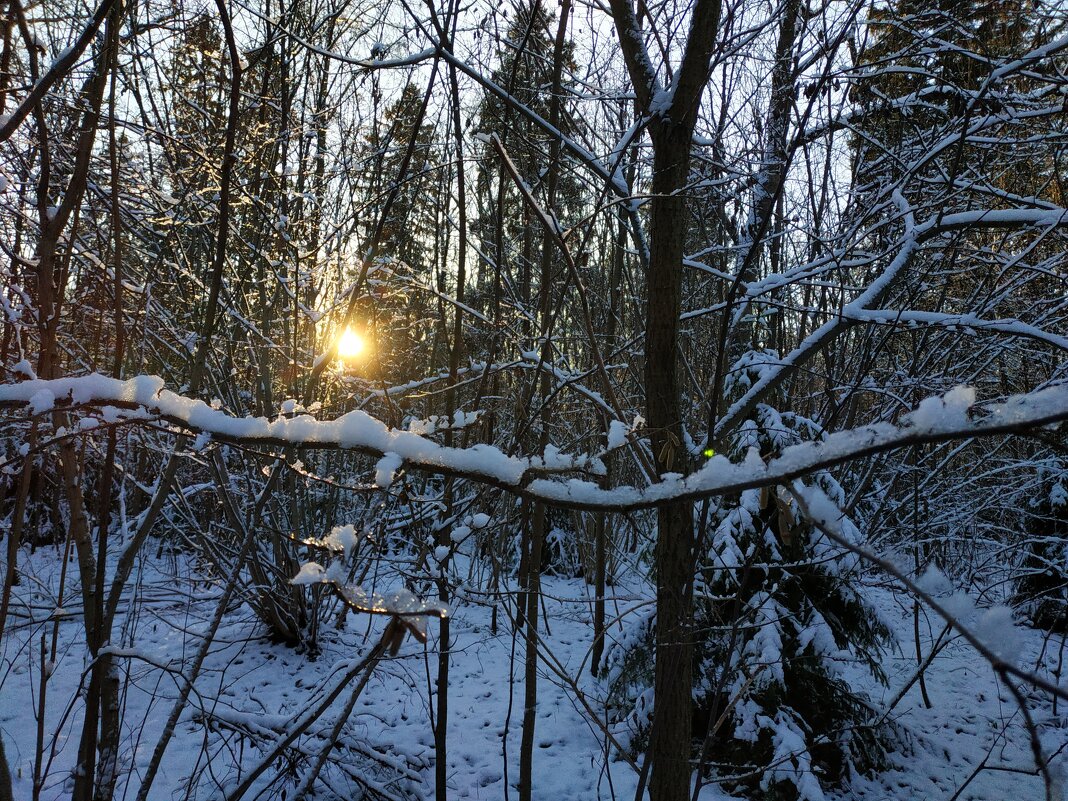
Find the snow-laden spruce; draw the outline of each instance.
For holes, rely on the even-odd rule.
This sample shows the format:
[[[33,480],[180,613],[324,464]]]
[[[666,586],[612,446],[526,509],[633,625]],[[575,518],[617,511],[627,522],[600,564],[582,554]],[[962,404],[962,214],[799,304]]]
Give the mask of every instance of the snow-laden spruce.
[[[888,750],[900,744],[899,733],[884,725],[869,725],[878,715],[865,696],[853,689],[843,666],[850,663],[868,671],[877,682],[886,683],[881,663],[892,642],[890,631],[863,593],[856,554],[831,542],[802,517],[788,489],[776,485],[720,498],[697,528],[704,532],[695,584],[695,753],[713,779],[752,797],[824,801],[826,790],[849,776],[883,766]],[[650,613],[636,618],[609,654],[607,679],[620,737],[635,751],[642,750],[652,717],[651,687],[655,627]],[[745,464],[762,464],[803,441],[822,439],[826,434],[812,421],[759,403],[731,443],[731,454]],[[839,510],[846,500],[840,484],[825,470],[808,477],[814,491],[834,505],[842,534],[858,546],[865,538]],[[749,354],[739,365],[732,390],[745,390],[744,382],[757,381],[766,359]],[[956,392],[954,404],[930,404],[919,412],[923,425],[935,424],[939,414],[959,414],[968,393]]]
[[[1030,528],[1028,541],[1018,577],[1015,582],[1013,600],[1018,616],[1034,627],[1062,633],[1068,631],[1068,470],[1060,459],[1053,466],[1040,470],[1040,493],[1031,502],[1026,510]]]

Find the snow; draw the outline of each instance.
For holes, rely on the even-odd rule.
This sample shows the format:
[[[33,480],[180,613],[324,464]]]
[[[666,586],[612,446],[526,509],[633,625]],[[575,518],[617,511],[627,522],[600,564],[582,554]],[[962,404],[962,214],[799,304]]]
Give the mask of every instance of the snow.
[[[291,579],[291,583],[297,585],[308,585],[320,583],[324,578],[326,571],[323,566],[315,562],[307,562],[302,565],[298,573]]]
[[[991,651],[1004,660],[1014,663],[1020,652],[1021,638],[1018,634],[1013,618],[1012,610],[1005,605],[997,605],[984,610],[980,615],[972,631]]]
[[[326,540],[327,544],[342,551],[346,562],[350,557],[353,549],[358,542],[359,538],[356,533],[355,528],[351,525],[335,526]]]
[[[634,434],[644,427],[645,421],[641,415],[636,415],[633,420],[629,425],[622,421],[618,420],[610,420],[607,438],[606,450],[611,451],[623,446]]]
[[[777,188],[773,143],[787,125],[753,126],[775,102],[763,84],[778,22],[771,6],[728,8],[711,70],[692,85],[711,94],[687,107],[701,119],[689,187],[705,214],[682,297],[693,306],[733,298],[682,317],[722,314],[727,338],[755,349],[733,365],[721,398],[704,393],[718,332],[712,318],[680,333],[680,411],[685,468],[646,479],[650,434],[631,413],[662,388],[642,384],[645,289],[650,171],[674,125],[682,63],[708,53],[686,45],[687,4],[639,9],[615,2],[629,71],[600,80],[613,52],[591,52],[587,23],[610,23],[601,3],[575,11],[575,63],[565,69],[569,101],[589,123],[550,125],[498,69],[502,6],[436,34],[422,25],[431,7],[369,27],[344,19],[336,53],[306,41],[269,14],[261,20],[311,58],[333,92],[350,84],[358,93],[317,113],[298,92],[294,117],[312,123],[278,133],[282,158],[243,170],[230,233],[210,221],[220,187],[149,189],[168,152],[151,131],[135,130],[123,158],[131,239],[133,278],[103,265],[107,243],[59,231],[76,272],[56,302],[78,326],[53,330],[60,368],[77,372],[107,360],[106,343],[77,341],[109,319],[80,321],[78,303],[114,282],[130,294],[127,367],[181,377],[192,353],[213,373],[191,391],[145,374],[123,382],[94,374],[40,381],[26,358],[4,371],[0,402],[11,437],[0,457],[2,529],[28,498],[26,541],[0,647],[0,724],[20,798],[67,799],[78,764],[78,736],[93,656],[84,643],[92,552],[107,586],[120,553],[162,508],[147,545],[124,553],[136,562],[105,654],[122,682],[122,748],[103,757],[102,768],[122,771],[116,799],[132,799],[170,706],[183,713],[152,799],[224,799],[258,759],[271,767],[244,798],[421,800],[434,796],[434,731],[450,735],[443,770],[449,799],[515,799],[526,643],[538,644],[534,801],[643,799],[631,746],[653,715],[653,691],[627,687],[634,710],[622,721],[606,703],[627,647],[652,637],[656,613],[655,511],[668,501],[704,499],[717,509],[700,540],[702,567],[744,582],[748,555],[735,534],[778,506],[779,518],[753,537],[775,564],[798,544],[786,518],[802,505],[826,529],[810,537],[812,557],[868,591],[902,646],[884,656],[890,687],[879,686],[834,639],[835,615],[789,616],[773,585],[797,565],[762,566],[754,633],[744,635],[745,682],[782,683],[782,654],[795,644],[824,660],[910,736],[885,773],[821,789],[813,735],[785,697],[770,711],[742,699],[736,735],[772,742],[777,764],[760,784],[770,797],[784,780],[806,801],[1032,801],[1044,797],[1025,716],[1063,801],[1068,777],[1068,715],[1016,670],[1032,670],[1059,685],[1065,638],[1020,628],[1006,604],[1008,568],[973,584],[970,570],[1018,559],[1010,488],[1041,504],[1049,486],[1022,474],[1021,460],[1064,439],[1068,383],[993,402],[993,394],[1065,374],[1064,293],[1043,291],[1062,279],[1067,218],[1040,147],[1063,137],[1067,36],[1005,56],[976,39],[961,86],[923,77],[961,49],[937,36],[975,33],[976,19],[932,33],[921,2],[919,65],[874,64],[923,87],[880,108],[911,117],[910,142],[880,153],[885,169],[864,189],[840,156],[884,126],[864,114],[849,46],[874,20],[857,4],[802,5],[791,71],[804,85],[834,84],[826,102],[795,97],[787,119],[794,167]],[[399,232],[445,243],[424,272],[440,289],[391,274],[369,215],[403,184],[366,175],[368,139],[355,129],[345,153],[323,153],[324,119],[333,144],[376,81],[367,72],[404,65],[413,79],[460,73],[465,96],[494,98],[542,130],[534,144],[557,143],[582,199],[541,215],[591,274],[621,264],[610,306],[620,312],[618,342],[604,336],[610,382],[588,367],[599,338],[574,336],[574,287],[560,284],[541,326],[530,304],[515,224],[490,220],[493,160],[418,137],[414,197],[457,235],[416,222]],[[545,577],[538,637],[513,628],[509,615],[523,594],[514,577],[532,499],[549,505],[547,553],[582,550],[582,578]],[[18,280],[34,276],[34,225],[12,243],[3,305],[10,362],[30,353],[50,322]],[[381,328],[382,365],[318,373],[335,354],[314,352],[345,308]],[[591,522],[610,534],[606,671],[591,677]],[[215,338],[186,334],[201,316],[205,248],[181,246],[187,228],[228,253]],[[60,102],[88,65],[70,71],[97,34],[98,20],[17,96]],[[852,543],[888,548],[888,572],[907,582],[920,558],[936,560],[915,582],[924,609],[883,571],[860,574]],[[262,609],[269,592],[306,630],[314,648],[268,642]],[[789,438],[775,434],[792,423],[764,404],[788,393],[782,403],[857,429]],[[553,426],[522,425],[524,398],[551,383]],[[27,100],[0,119],[18,164],[26,143]],[[33,163],[2,194],[13,214],[31,211]],[[449,186],[467,172],[474,179],[466,241]],[[778,314],[775,331],[730,329],[756,302]],[[779,187],[782,203],[759,243],[751,213]],[[463,136],[505,149],[468,102]],[[98,528],[100,482],[114,481],[113,537]],[[31,787],[37,720],[47,735],[44,787]],[[260,562],[233,563],[237,594],[223,593],[226,561],[247,544]],[[448,650],[450,719],[442,718],[436,660]],[[292,791],[320,753],[331,760],[320,786]],[[798,483],[833,465],[851,471],[849,498],[829,479]],[[702,575],[691,589],[720,614],[729,601]],[[79,500],[68,479],[85,485],[89,530],[68,525]],[[552,166],[527,170],[518,186],[541,196]],[[237,309],[281,300],[281,307],[256,325]],[[1006,486],[990,514],[969,489]],[[295,387],[323,395],[325,407],[282,398]],[[911,682],[926,653],[931,704]],[[383,652],[365,688],[353,680],[368,655]],[[417,188],[442,170],[442,204]],[[235,416],[258,406],[251,377],[263,383],[266,416]],[[244,266],[265,262],[282,272],[257,282]],[[303,185],[307,168],[324,177],[327,198]],[[724,801],[731,790],[708,785],[694,801]],[[461,351],[468,365],[439,373],[442,357]],[[440,643],[432,617],[449,617],[452,642]],[[1068,505],[1068,480],[1048,491],[1053,505]],[[216,488],[208,474],[225,460],[231,481]],[[177,469],[173,491],[157,469],[170,456]],[[118,449],[103,472],[103,426]],[[76,464],[47,450],[65,435]],[[362,257],[369,299],[350,281]],[[935,473],[945,469],[962,487],[959,501]],[[863,533],[839,510],[878,521]],[[406,625],[415,636],[372,650]],[[315,722],[291,744],[283,740],[299,721]],[[157,222],[178,238],[156,248]],[[1036,169],[1014,182],[1014,158]],[[977,537],[960,527],[968,515],[982,523]],[[377,154],[394,166],[400,141]],[[462,343],[441,339],[450,318]],[[58,36],[62,23],[29,21]],[[271,197],[251,196],[261,175]],[[1023,38],[1049,40],[1042,23]],[[71,191],[59,210],[81,208]],[[387,96],[404,84],[384,75]],[[498,422],[479,427],[481,406]],[[443,104],[433,95],[428,125]]]
[[[378,462],[375,469],[375,484],[379,487],[385,489],[389,488],[392,484],[397,473],[403,465],[403,459],[400,455],[390,452],[384,455]]]
[[[31,412],[35,415],[41,414],[52,410],[55,404],[56,399],[53,393],[49,389],[45,388],[33,394],[29,399],[28,404]]]
[[[29,402],[39,393],[46,392],[55,397],[70,397],[74,403],[85,405],[105,402],[133,404],[220,439],[275,440],[292,444],[327,445],[375,451],[408,461],[477,474],[504,483],[517,484],[531,465],[530,460],[508,456],[495,447],[479,444],[465,449],[445,447],[412,432],[392,429],[364,412],[356,410],[331,421],[320,421],[305,413],[292,418],[234,417],[197,399],[188,398],[165,389],[163,380],[154,376],[139,376],[122,382],[96,373],[86,376],[58,379],[51,381],[35,380],[0,386],[0,402]],[[588,459],[582,455],[573,459],[557,454],[550,460],[559,468],[573,469],[585,465]],[[42,394],[35,403],[43,403],[47,396]]]
[[[761,721],[763,727],[772,730],[773,760],[779,767],[765,773],[760,785],[767,792],[776,781],[790,781],[795,787],[800,801],[825,801],[826,797],[813,771],[808,754],[805,735],[789,713],[780,709],[773,720],[763,717]]]
[[[754,609],[754,626],[757,630],[755,635],[747,642],[743,654],[748,664],[756,668],[755,675],[755,684],[762,687],[774,683],[782,685],[784,681],[783,668],[783,646],[780,630],[781,621],[788,619],[787,613],[774,599],[769,593],[760,592],[749,601],[749,606]]]
[[[922,590],[928,594],[936,597],[953,593],[953,587],[949,578],[932,563],[916,581],[916,585]]]
[[[37,377],[35,372],[32,366],[28,360],[23,359],[11,366],[10,371],[15,374],[31,379],[36,379]]]
[[[910,801],[949,798],[978,771],[959,797],[963,801],[1043,798],[1040,777],[1002,767],[1030,770],[1030,740],[1010,693],[972,648],[957,638],[940,651],[926,677],[933,708],[927,709],[914,685],[893,712],[894,720],[910,732],[911,748],[892,755],[890,768],[882,774],[853,777],[847,787],[825,793],[827,801]],[[216,752],[210,775],[200,763],[203,739],[216,743],[228,724],[270,740],[318,701],[368,648],[387,621],[378,615],[369,634],[367,617],[350,615],[343,629],[326,633],[318,657],[267,642],[244,606],[228,614],[168,750],[151,798],[168,798],[185,780],[199,781],[202,796],[213,797],[214,779],[233,775],[235,758],[248,767],[259,755],[254,748]],[[541,663],[534,757],[535,801],[604,801],[634,798],[637,776],[625,760],[603,760],[603,735],[550,664],[562,669],[597,708],[611,674],[602,682],[589,676],[590,594],[584,581],[544,578],[550,630],[542,634],[548,661]],[[455,610],[452,625],[448,776],[449,798],[461,801],[497,801],[516,792],[522,697],[521,664],[513,661],[513,637],[505,621],[495,635],[489,628],[489,606],[466,603]],[[0,683],[0,724],[15,780],[15,798],[30,798],[33,758],[32,740],[15,734],[35,727],[26,703],[40,675],[24,658],[57,619],[60,645],[48,689],[46,732],[56,731],[72,702],[70,721],[55,744],[57,753],[41,801],[70,798],[63,780],[76,758],[82,664],[78,593],[68,588],[63,608],[74,616],[56,615],[55,595],[61,565],[49,549],[25,550],[20,563],[29,579],[16,587],[13,608],[17,626],[0,641],[0,657],[11,666]],[[127,632],[108,651],[125,659],[132,678],[126,702],[126,718],[142,729],[140,747],[127,751],[127,767],[144,767],[177,687],[167,677],[198,645],[197,626],[209,615],[215,595],[210,592],[184,598],[173,590],[197,577],[183,560],[175,568],[148,558],[138,587],[147,611],[126,621]],[[378,755],[411,785],[413,799],[434,796],[433,736],[428,709],[434,699],[433,676],[426,682],[423,648],[408,640],[397,657],[381,662],[335,746],[341,762],[362,766],[368,755]],[[891,683],[884,689],[853,666],[844,665],[879,710],[915,672],[911,610],[887,589],[874,589],[881,616],[893,625],[902,648],[883,662]],[[784,714],[758,721],[753,709],[752,725],[771,727],[783,772],[814,798],[816,789],[806,783],[806,766],[795,758],[802,734]],[[1043,633],[1020,628],[999,614],[1001,624],[1011,629],[1021,665],[1056,664],[1056,647],[1043,656]],[[617,587],[611,600],[628,626],[638,618],[648,623],[648,587]],[[1068,742],[1068,730],[1049,713],[1048,698],[1031,698],[1047,755]],[[298,747],[314,754],[336,717],[336,706]],[[925,655],[939,630],[921,616],[921,644]],[[734,797],[712,784],[702,791],[701,801],[727,801]],[[428,628],[427,656],[433,666],[437,651],[434,625]],[[1066,757],[1063,752],[1051,763],[1054,773],[1062,776]],[[388,775],[367,773],[370,781],[388,782]],[[610,639],[626,636],[613,624]],[[979,769],[985,758],[992,769]]]
[[[612,420],[609,425],[609,429],[607,437],[607,442],[606,446],[608,450],[614,450],[624,445],[630,429],[626,424],[618,420]]]
[[[444,617],[451,614],[451,608],[442,602],[420,598],[405,587],[385,592],[379,592],[346,582],[344,565],[336,561],[327,568],[316,562],[303,563],[298,572],[289,582],[296,585],[333,584],[354,609],[365,612],[419,618],[431,615]]]
[[[1068,506],[1068,489],[1061,483],[1054,485],[1050,492],[1049,501],[1053,508]]]
[[[909,420],[916,429],[934,431],[951,427],[961,427],[968,424],[967,412],[976,403],[976,393],[974,388],[961,386],[957,386],[940,398],[938,397],[924,399],[916,410],[910,414]]]
[[[332,552],[339,552],[343,554],[343,561],[347,562],[356,546],[361,539],[354,526],[350,524],[334,526],[328,535],[322,539],[311,538],[303,540],[304,544],[312,547],[325,549]],[[328,570],[323,571],[320,565],[310,568],[310,572],[305,573],[304,569],[309,563],[305,564],[297,576],[292,579],[293,583],[317,583],[322,580],[337,581],[344,581],[344,576],[337,577],[333,571],[342,566],[342,562],[333,562]]]
[[[319,420],[306,413],[289,418],[235,417],[200,401],[165,390],[162,378],[140,375],[125,382],[92,373],[86,376],[0,385],[0,403],[24,403],[41,410],[51,407],[47,392],[55,399],[70,397],[75,404],[127,403],[220,439],[354,449],[381,456],[375,482],[387,488],[400,465],[464,475],[562,505],[623,510],[650,507],[671,499],[704,497],[777,483],[867,454],[912,443],[918,439],[962,438],[1004,432],[1007,427],[1037,426],[1068,419],[1068,384],[1056,385],[985,406],[985,414],[971,418],[975,391],[958,386],[941,398],[927,399],[900,425],[877,423],[831,434],[823,440],[792,445],[765,465],[759,458],[734,465],[722,455],[712,456],[690,475],[668,474],[650,487],[621,486],[608,488],[582,478],[532,477],[531,471],[547,474],[587,471],[595,475],[603,474],[604,463],[588,454],[567,454],[550,444],[541,457],[510,456],[496,447],[480,443],[465,448],[447,447],[412,431],[392,429],[360,409],[331,420]]]
[[[952,330],[959,327],[970,336],[974,336],[978,331],[989,332],[1009,336],[1023,337],[1050,344],[1062,350],[1068,350],[1068,338],[1015,319],[985,319],[972,314],[953,314],[906,310],[860,309],[853,307],[842,313],[852,320],[888,324],[903,323],[913,328],[919,325],[941,326]]]

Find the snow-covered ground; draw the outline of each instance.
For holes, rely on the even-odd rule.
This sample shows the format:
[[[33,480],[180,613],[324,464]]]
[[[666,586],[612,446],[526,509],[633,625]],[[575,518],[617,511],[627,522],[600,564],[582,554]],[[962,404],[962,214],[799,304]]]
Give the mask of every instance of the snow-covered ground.
[[[324,628],[321,652],[314,656],[267,642],[246,607],[235,608],[227,616],[170,745],[150,797],[154,799],[219,798],[235,783],[237,762],[247,767],[257,760],[251,737],[235,736],[234,727],[267,742],[336,679],[340,669],[369,648],[384,621],[379,617],[349,615],[342,630]],[[913,747],[895,757],[896,767],[878,776],[856,778],[835,797],[873,801],[956,799],[1026,801],[1045,798],[1024,720],[1012,693],[974,651],[957,639],[943,649],[926,675],[932,709],[925,709],[917,684],[891,714],[912,733]],[[581,692],[592,709],[599,709],[603,688],[589,673],[590,588],[582,582],[546,577],[544,584],[548,628],[543,637],[550,659],[542,662],[534,756],[534,797],[540,799],[633,799],[638,778],[626,760],[604,760],[605,736],[576,694]],[[451,799],[515,799],[523,705],[522,641],[515,641],[503,613],[497,633],[491,633],[488,607],[460,604],[452,621],[448,773]],[[129,678],[122,752],[124,766],[135,774],[119,797],[132,800],[178,689],[172,670],[190,659],[215,608],[217,588],[194,581],[191,566],[181,559],[146,560],[131,591],[130,614],[122,618],[121,667]],[[389,797],[432,797],[434,777],[430,700],[436,666],[436,637],[424,648],[409,637],[398,655],[382,661],[359,699],[321,778],[349,797],[359,798],[359,774]],[[23,551],[24,580],[16,590],[13,625],[0,647],[0,728],[15,777],[15,799],[31,798],[41,672],[41,637],[50,650],[59,570],[55,550],[43,549],[31,556]],[[47,687],[44,724],[47,779],[42,799],[67,799],[81,723],[77,692],[85,678],[78,602],[65,599],[58,634],[57,662]],[[916,670],[911,607],[883,589],[874,598],[901,638],[901,652],[886,656],[890,688],[868,687],[877,706],[890,700]],[[1026,691],[1047,757],[1068,744],[1066,707],[1053,717],[1048,699]],[[344,691],[311,735],[298,741],[310,759],[320,750],[349,694]],[[1021,629],[1017,657],[1022,665],[1035,665],[1043,648],[1042,633]],[[640,596],[620,594],[609,615],[641,605]],[[1046,662],[1057,664],[1060,637],[1046,644]],[[281,784],[261,785],[262,798],[281,798]],[[713,785],[700,795],[706,801],[719,801],[727,796]],[[931,639],[926,621],[920,620],[925,654]],[[1061,758],[1054,758],[1050,771],[1059,783]],[[277,776],[278,763],[264,774],[264,780]],[[369,758],[384,768],[369,770]]]

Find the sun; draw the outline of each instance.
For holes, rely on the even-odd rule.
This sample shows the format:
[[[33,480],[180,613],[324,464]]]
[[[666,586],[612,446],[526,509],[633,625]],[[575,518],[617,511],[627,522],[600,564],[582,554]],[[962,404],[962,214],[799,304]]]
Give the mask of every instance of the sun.
[[[354,330],[350,327],[346,327],[337,342],[337,351],[340,358],[344,360],[351,360],[360,357],[366,351],[366,344],[363,338]]]

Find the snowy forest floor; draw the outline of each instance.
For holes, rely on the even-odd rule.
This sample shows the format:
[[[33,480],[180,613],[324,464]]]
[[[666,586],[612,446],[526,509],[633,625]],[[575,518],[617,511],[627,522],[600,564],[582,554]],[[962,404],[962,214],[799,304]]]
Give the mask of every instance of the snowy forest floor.
[[[313,657],[267,641],[246,606],[234,607],[226,617],[153,786],[151,799],[218,798],[234,783],[237,762],[246,767],[258,758],[251,739],[268,740],[330,684],[339,667],[368,648],[384,621],[379,617],[349,615],[343,630],[324,629],[321,652]],[[933,708],[924,709],[919,686],[913,686],[892,714],[913,736],[912,750],[894,756],[895,767],[877,776],[856,778],[832,797],[870,801],[955,799],[1037,801],[1045,797],[1042,780],[1036,775],[1027,727],[1011,692],[976,653],[958,639],[942,649],[925,677]],[[491,634],[489,608],[463,603],[452,620],[448,773],[451,799],[515,799],[523,705],[522,640],[514,641],[508,620],[501,614],[497,635]],[[123,619],[120,666],[129,679],[121,759],[134,776],[119,797],[131,801],[177,691],[171,668],[190,660],[215,609],[217,589],[195,581],[191,565],[179,558],[144,561]],[[390,794],[432,797],[434,777],[429,685],[436,668],[434,622],[427,650],[407,638],[398,656],[382,661],[356,706],[323,780],[357,798],[356,771]],[[54,549],[41,549],[31,556],[23,551],[23,582],[16,588],[13,627],[0,647],[0,727],[14,774],[16,799],[31,798],[42,634],[50,643],[60,564]],[[534,797],[540,799],[633,799],[637,777],[625,760],[604,761],[604,735],[590,721],[573,688],[542,661],[534,760]],[[42,799],[67,798],[81,724],[77,691],[85,677],[78,603],[64,602],[56,665],[48,686],[44,731],[46,760],[54,747]],[[591,590],[583,581],[546,578],[543,587],[549,627],[544,645],[596,709],[605,689],[589,673]],[[893,697],[915,672],[912,606],[885,588],[873,588],[873,598],[899,637],[900,652],[886,655],[889,688],[864,684],[877,708]],[[1068,745],[1068,708],[1055,717],[1047,697],[1027,695],[1047,757]],[[1043,633],[1020,628],[1016,650],[1021,665],[1035,667],[1044,649]],[[642,605],[642,596],[617,589],[608,617]],[[925,655],[942,626],[921,618],[921,641]],[[344,692],[317,729],[328,733],[348,694]],[[1045,643],[1045,665],[1057,664],[1060,636]],[[700,798],[715,801],[730,797],[712,785]],[[1058,785],[1063,770],[1059,755],[1050,765]],[[265,788],[262,798],[280,798],[280,784]],[[398,767],[409,778],[393,785]],[[319,747],[302,739],[313,754]]]

